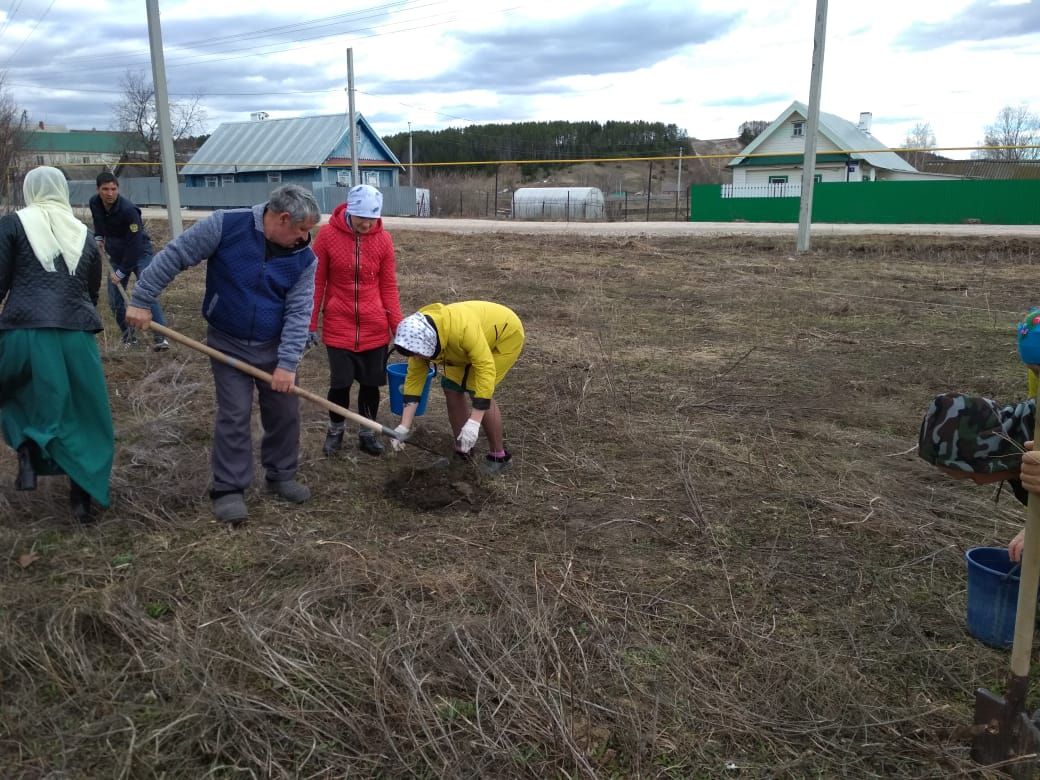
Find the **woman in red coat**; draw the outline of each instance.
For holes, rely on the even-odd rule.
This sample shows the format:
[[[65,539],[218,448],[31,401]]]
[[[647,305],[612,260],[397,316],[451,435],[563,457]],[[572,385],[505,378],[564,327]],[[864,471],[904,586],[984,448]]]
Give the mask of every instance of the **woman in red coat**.
[[[392,238],[383,228],[381,218],[382,194],[371,185],[358,185],[349,190],[346,203],[336,208],[328,224],[322,227],[313,245],[318,261],[309,343],[318,343],[319,314],[322,318],[321,339],[327,349],[330,371],[329,401],[349,409],[350,386],[358,382],[357,410],[363,416],[375,421],[380,401],[380,386],[386,384],[385,370],[389,343],[402,316],[396,277],[395,256]],[[332,455],[342,447],[345,418],[330,411],[330,422],[323,448],[324,455]],[[372,456],[380,456],[385,448],[371,429],[362,427],[359,432],[359,448]]]

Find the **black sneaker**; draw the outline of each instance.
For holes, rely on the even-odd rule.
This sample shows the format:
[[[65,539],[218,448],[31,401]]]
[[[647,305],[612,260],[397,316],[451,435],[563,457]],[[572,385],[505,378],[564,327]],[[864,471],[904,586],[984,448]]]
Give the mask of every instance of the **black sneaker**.
[[[333,455],[341,449],[344,434],[344,430],[341,426],[338,430],[328,429],[325,440],[322,447],[323,454],[328,457]]]
[[[381,456],[385,450],[383,443],[379,440],[373,431],[366,430],[359,433],[359,449],[367,454],[377,457]]]
[[[124,330],[121,341],[123,348],[132,348],[138,346],[138,341],[136,333],[133,329],[129,329],[125,331]]]

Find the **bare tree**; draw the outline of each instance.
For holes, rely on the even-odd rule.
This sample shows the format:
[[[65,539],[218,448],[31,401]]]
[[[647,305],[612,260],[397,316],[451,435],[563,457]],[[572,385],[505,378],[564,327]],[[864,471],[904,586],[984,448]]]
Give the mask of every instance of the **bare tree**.
[[[115,107],[116,123],[119,129],[139,137],[147,155],[147,162],[160,162],[160,144],[158,114],[156,108],[154,86],[142,71],[127,71],[121,80],[122,96]],[[202,128],[206,118],[200,96],[195,96],[187,101],[169,103],[172,138],[174,142],[191,135]]]
[[[934,155],[926,150],[935,149],[937,144],[935,135],[929,122],[918,122],[908,131],[903,145],[906,151],[900,153],[903,158],[918,170],[923,170],[926,162]]]
[[[6,86],[6,73],[0,71],[0,177],[0,197],[5,205],[16,205],[16,201],[20,203],[21,195],[20,182],[27,142],[29,136],[25,112],[18,108],[13,96]]]
[[[749,144],[769,126],[770,122],[763,120],[750,120],[742,123],[738,130],[740,142],[745,146]]]
[[[1017,107],[1006,106],[999,111],[995,123],[986,126],[983,145],[987,147],[998,147],[976,151],[975,158],[1010,161],[1040,159],[1040,149],[1035,148],[1040,140],[1040,116],[1030,111],[1027,105],[1023,104]]]

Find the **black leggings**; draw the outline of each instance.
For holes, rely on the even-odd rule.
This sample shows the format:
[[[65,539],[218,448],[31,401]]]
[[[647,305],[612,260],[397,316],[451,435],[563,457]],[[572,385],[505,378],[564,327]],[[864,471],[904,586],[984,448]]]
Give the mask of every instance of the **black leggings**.
[[[378,386],[371,386],[359,385],[357,400],[358,413],[371,420],[376,420],[380,399],[380,391]],[[345,408],[349,408],[350,400],[350,387],[330,388],[327,395],[328,400]],[[346,418],[329,410],[330,421],[335,424],[343,423]]]

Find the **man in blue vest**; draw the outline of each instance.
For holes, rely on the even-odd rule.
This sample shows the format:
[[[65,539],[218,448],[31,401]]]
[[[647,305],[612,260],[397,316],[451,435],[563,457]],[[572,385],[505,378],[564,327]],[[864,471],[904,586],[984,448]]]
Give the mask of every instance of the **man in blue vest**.
[[[134,331],[125,321],[125,303],[117,285],[126,290],[132,273],[139,277],[151,261],[153,254],[151,240],[143,225],[140,208],[126,197],[120,195],[118,180],[111,172],[103,172],[96,177],[97,194],[90,198],[89,205],[93,221],[95,241],[108,255],[111,267],[109,272],[107,291],[110,307],[122,334],[122,344],[127,347],[136,346],[137,340]],[[170,344],[164,337],[155,333],[153,348],[158,351],[169,349]],[[161,325],[166,325],[161,308],[156,304],[151,308],[153,321]]]
[[[320,220],[320,210],[310,190],[288,183],[271,192],[268,202],[246,209],[218,210],[177,237],[158,253],[135,287],[125,320],[132,326],[144,329],[152,319],[149,308],[177,274],[208,259],[202,313],[208,324],[207,344],[224,354],[272,374],[271,384],[264,383],[222,362],[211,359],[217,407],[211,462],[213,477],[210,493],[217,519],[234,526],[246,521],[248,513],[243,494],[252,481],[253,466],[251,420],[254,387],[258,394],[264,433],[261,444],[261,460],[266,473],[266,491],[290,502],[301,503],[310,499],[310,490],[295,480],[298,463],[300,425],[299,400],[291,393],[307,338],[313,299],[316,258],[310,246],[310,231]]]

